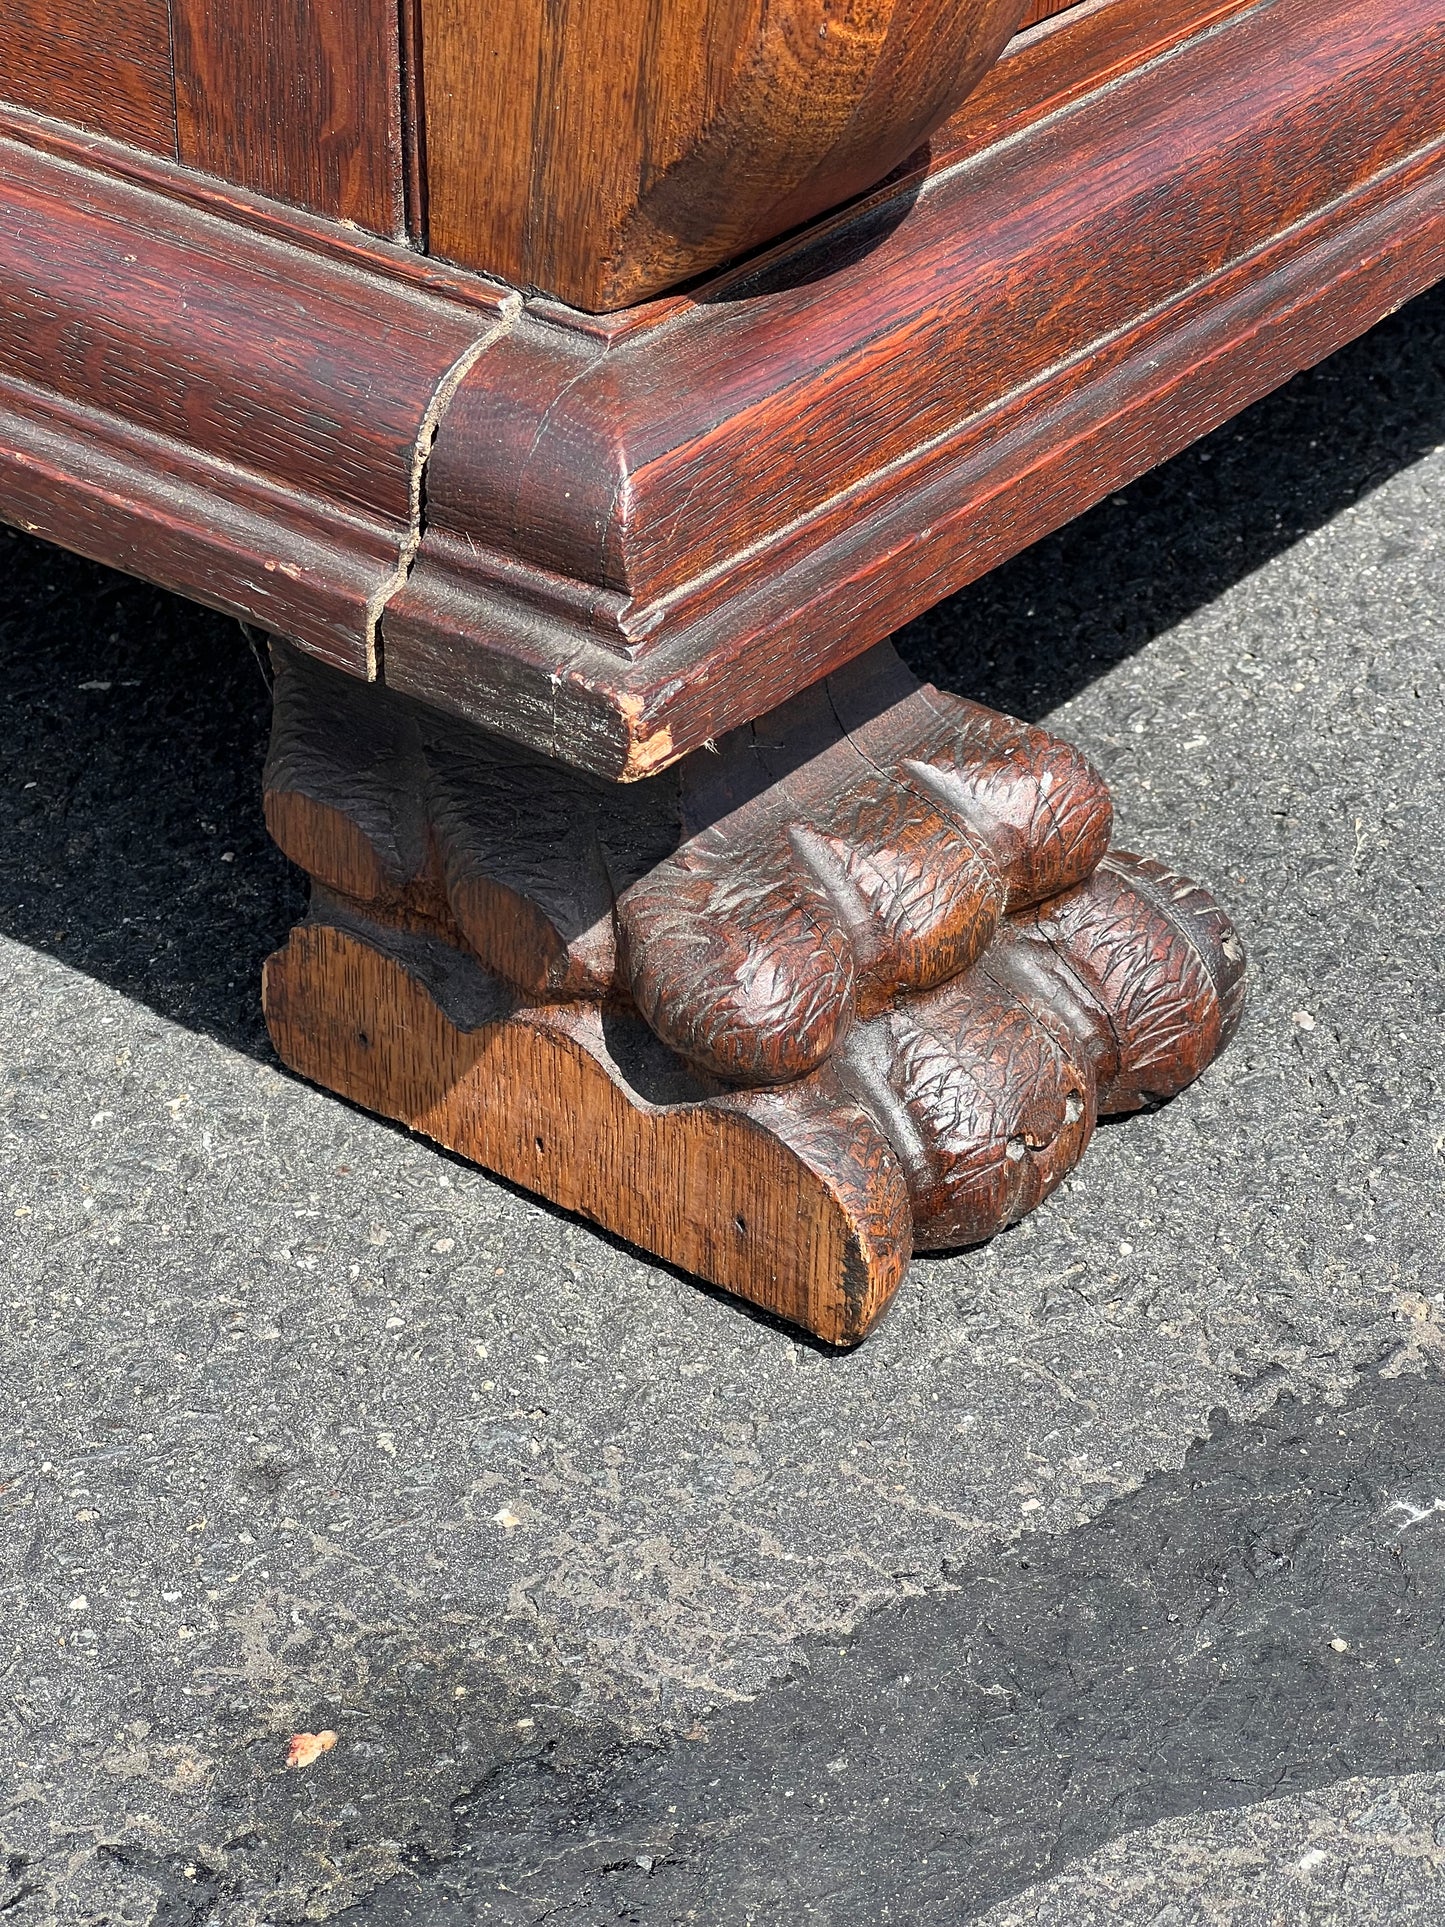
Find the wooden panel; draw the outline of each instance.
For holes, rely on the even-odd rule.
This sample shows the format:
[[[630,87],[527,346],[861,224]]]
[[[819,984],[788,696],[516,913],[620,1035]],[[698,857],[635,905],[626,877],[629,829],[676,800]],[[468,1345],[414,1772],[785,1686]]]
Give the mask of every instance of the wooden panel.
[[[11,101],[169,156],[176,151],[167,0],[129,0],[122,7],[113,0],[7,0],[0,21],[0,92]]]
[[[423,0],[430,241],[437,252],[520,285],[544,288],[585,309],[616,309],[674,285],[869,188],[918,145],[993,63],[1018,21],[1024,0],[752,0]]]
[[[386,617],[388,680],[607,773],[640,775],[801,686],[1317,359],[1442,272],[1440,133],[1445,90],[1441,0],[1279,0],[1241,13],[1029,132],[871,208],[725,282],[661,329],[614,345],[519,328],[461,387],[428,471],[429,524],[417,568]]]
[[[1031,126],[1112,82],[1141,69],[1191,38],[1255,7],[1259,0],[1086,0],[1051,18],[1047,33],[1020,35],[953,118],[933,138],[916,174],[904,172],[893,191],[927,175],[935,176],[1024,127]]]
[[[408,241],[387,238],[295,205],[288,205],[120,142],[0,101],[0,138],[75,164],[91,174],[153,191],[159,202],[186,206],[252,232],[297,245],[300,250],[404,286],[461,303],[492,319],[521,308],[520,297],[502,284],[424,254]]]
[[[267,195],[394,236],[404,231],[404,174],[399,14],[396,0],[172,0],[180,160]]]

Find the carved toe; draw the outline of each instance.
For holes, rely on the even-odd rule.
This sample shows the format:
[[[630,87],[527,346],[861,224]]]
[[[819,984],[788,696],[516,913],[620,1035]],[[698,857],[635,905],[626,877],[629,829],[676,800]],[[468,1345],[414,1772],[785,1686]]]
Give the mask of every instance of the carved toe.
[[[745,857],[720,839],[706,847],[700,838],[684,855],[660,867],[623,897],[618,909],[619,956],[637,1007],[656,1034],[678,1054],[729,1082],[747,1086],[790,1082],[825,1061],[852,1018],[854,975],[853,950],[832,897],[784,845]]]
[[[958,977],[984,953],[1006,909],[1028,905],[1086,877],[1107,849],[1113,811],[1105,784],[1082,755],[1046,732],[914,683],[891,654],[879,652],[767,723],[737,734],[698,776],[728,806],[618,903],[622,966],[631,994],[651,1025],[670,1047],[724,1079],[756,1085],[799,1077],[820,1066],[852,1024]]]
[[[934,719],[930,742],[918,746],[907,766],[918,782],[987,842],[1007,885],[1007,907],[1012,911],[1034,904],[1088,878],[1106,853],[1112,829],[1112,801],[1104,780],[1080,751],[1044,730],[930,688],[921,692]]]
[[[830,1073],[865,1104],[897,1151],[908,1182],[918,1249],[959,1247],[984,1241],[1032,1210],[1047,1197],[1084,1154],[1096,1120],[1094,1076],[1087,1052],[1062,1028],[1034,1009],[984,964],[938,992],[917,998],[851,1033]]]
[[[1155,861],[1115,851],[1085,884],[1040,907],[1025,923],[1047,940],[1106,1014],[1116,1042],[1115,1062],[1100,1069],[1100,1114],[1122,1113],[1167,1100],[1194,1080],[1225,1045],[1238,1027],[1245,998],[1246,956],[1237,932],[1206,890]]]

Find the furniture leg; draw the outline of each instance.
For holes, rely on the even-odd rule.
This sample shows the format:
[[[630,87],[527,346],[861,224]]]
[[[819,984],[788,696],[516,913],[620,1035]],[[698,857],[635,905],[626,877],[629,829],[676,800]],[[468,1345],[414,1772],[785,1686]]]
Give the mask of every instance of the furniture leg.
[[[591,777],[277,644],[276,719],[266,778],[266,817],[277,842],[313,879],[311,914],[265,969],[265,1011],[278,1052],[296,1070],[837,1345],[858,1341],[887,1307],[914,1250],[980,1243],[1042,1202],[1083,1155],[1098,1116],[1166,1100],[1194,1078],[1231,1035],[1242,1008],[1245,957],[1229,922],[1201,888],[1147,860],[1112,851],[1109,792],[1082,755],[1050,734],[917,683],[888,644],[660,775],[626,786]]]

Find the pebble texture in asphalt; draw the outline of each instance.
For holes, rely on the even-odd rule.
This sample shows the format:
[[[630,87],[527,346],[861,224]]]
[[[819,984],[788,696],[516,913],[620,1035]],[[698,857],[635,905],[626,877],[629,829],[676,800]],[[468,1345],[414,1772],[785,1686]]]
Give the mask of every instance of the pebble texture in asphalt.
[[[1172,1108],[1102,1131],[1082,1168],[1037,1217],[982,1251],[918,1262],[878,1335],[836,1358],[279,1071],[254,1010],[258,964],[301,908],[299,883],[264,840],[257,799],[267,689],[235,627],[18,536],[0,536],[0,640],[10,701],[0,755],[0,1218],[5,1230],[0,1457],[0,1907],[19,1921],[225,1924],[328,1917],[360,1902],[360,1919],[746,1920],[871,1920],[1213,1921],[1235,1865],[1248,1920],[1397,1921],[1435,1881],[1436,1782],[1381,1780],[1434,1765],[1445,1465],[1419,1453],[1441,1436],[1443,1084],[1445,298],[1438,293],[905,633],[903,650],[922,673],[1071,735],[1113,782],[1124,842],[1201,876],[1234,911],[1253,958],[1253,1002],[1233,1051]],[[1211,1559],[1246,1598],[1217,1665],[1193,1649],[1214,1615]],[[918,1675],[898,1733],[867,1740],[867,1771],[828,1772],[888,1719],[888,1681]],[[839,1736],[817,1755],[776,1750],[798,1705]],[[339,1742],[304,1770],[285,1767],[289,1735],[332,1729]],[[1317,1566],[1268,1565],[1277,1515]],[[1109,1708],[1155,1727],[1149,1752],[1120,1747]],[[588,1831],[630,1850],[603,1876]],[[1093,1706],[1063,1690],[1077,1646]],[[815,1853],[794,1849],[805,1784]],[[991,1599],[1011,1616],[979,1644]],[[1348,1497],[1314,1501],[1316,1472]]]

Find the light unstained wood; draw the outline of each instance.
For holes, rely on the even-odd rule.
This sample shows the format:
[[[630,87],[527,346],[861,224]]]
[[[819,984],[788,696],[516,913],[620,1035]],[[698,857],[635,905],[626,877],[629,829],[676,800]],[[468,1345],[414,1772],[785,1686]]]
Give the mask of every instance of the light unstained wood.
[[[467,1028],[452,1021],[417,974],[347,929],[310,922],[266,964],[263,995],[270,1033],[282,1058],[297,1072],[580,1214],[666,1261],[746,1298],[832,1344],[855,1343],[877,1322],[910,1260],[911,1220],[902,1178],[890,1152],[861,1119],[844,1120],[836,1133],[764,1096],[656,1107],[629,1090],[610,1064],[600,1013],[592,1006],[532,1008]],[[851,1126],[863,1155],[841,1143]]]
[[[422,0],[430,243],[442,255],[591,309],[617,309],[674,285],[867,189],[910,153],[956,106],[997,58],[1023,11],[1023,0],[718,0]]]
[[[170,27],[167,0],[51,0],[8,0],[0,12],[0,97],[167,156],[176,154],[176,130],[172,88]]]
[[[405,165],[402,124],[401,23],[397,0],[171,0],[179,156],[184,162],[253,190],[358,224],[382,235],[400,237],[405,231]]]

